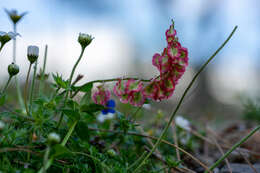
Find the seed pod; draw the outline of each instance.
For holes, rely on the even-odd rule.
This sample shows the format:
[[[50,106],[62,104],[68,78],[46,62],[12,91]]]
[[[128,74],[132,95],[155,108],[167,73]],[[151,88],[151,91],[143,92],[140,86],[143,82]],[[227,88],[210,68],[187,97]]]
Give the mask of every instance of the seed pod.
[[[14,63],[13,63],[9,65],[8,68],[8,72],[11,77],[14,76],[19,73],[19,66]]]
[[[28,46],[27,53],[28,60],[29,60],[31,64],[35,62],[38,58],[39,54],[39,48],[36,46]]]

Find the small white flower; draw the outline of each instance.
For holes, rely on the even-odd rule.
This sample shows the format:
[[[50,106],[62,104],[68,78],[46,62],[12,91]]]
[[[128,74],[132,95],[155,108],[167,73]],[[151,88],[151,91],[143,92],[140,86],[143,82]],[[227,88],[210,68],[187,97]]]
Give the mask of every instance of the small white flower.
[[[7,32],[9,33],[1,31],[0,32],[0,39],[1,45],[3,45],[12,39],[16,39],[14,38],[19,35],[20,37],[20,34],[12,32]]]
[[[175,119],[175,121],[176,125],[177,125],[182,128],[189,131],[190,129],[191,131],[190,122],[189,121],[181,116],[177,116]]]
[[[143,104],[143,108],[148,109],[146,110],[151,110],[151,105],[149,104]]]
[[[27,50],[27,54],[28,60],[32,63],[34,63],[37,59],[39,55],[39,48],[37,46],[33,46],[32,45],[28,46]]]
[[[21,20],[19,19],[22,19],[27,13],[28,12],[24,12],[20,14],[18,14],[17,10],[14,9],[10,10],[5,9],[5,11],[14,24],[15,24]]]
[[[113,119],[114,118],[114,114],[112,113],[105,114],[101,113],[97,116],[97,120],[101,123],[102,123],[106,120]]]
[[[5,126],[5,123],[4,122],[0,120],[0,130],[3,130]]]

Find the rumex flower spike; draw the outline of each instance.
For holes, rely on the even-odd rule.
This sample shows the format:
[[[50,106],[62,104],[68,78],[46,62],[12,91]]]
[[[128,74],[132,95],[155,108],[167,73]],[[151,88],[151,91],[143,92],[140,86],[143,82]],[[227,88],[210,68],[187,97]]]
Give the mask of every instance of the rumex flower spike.
[[[104,86],[105,85],[101,85],[97,87],[97,92],[96,90],[92,96],[93,101],[97,104],[106,105],[106,104],[109,100],[111,95],[109,90],[105,89]]]

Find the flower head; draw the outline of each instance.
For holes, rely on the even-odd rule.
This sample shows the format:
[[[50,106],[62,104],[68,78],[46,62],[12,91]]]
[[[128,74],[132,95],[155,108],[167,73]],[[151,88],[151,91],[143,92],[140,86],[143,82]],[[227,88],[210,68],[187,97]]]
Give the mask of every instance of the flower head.
[[[19,15],[17,11],[17,10],[14,9],[10,10],[5,9],[5,11],[13,23],[15,24],[21,20],[28,12],[24,12]]]
[[[38,58],[39,54],[39,47],[35,46],[30,45],[32,46],[28,46],[27,50],[27,54],[28,60],[29,60],[31,64],[35,62]]]
[[[0,32],[0,39],[1,47],[3,47],[6,43],[12,39],[14,39],[17,35],[21,35],[20,34],[12,32],[8,32],[8,33],[1,31]]]
[[[19,73],[19,66],[14,63],[13,63],[9,65],[8,66],[8,72],[11,77],[14,76]]]
[[[90,36],[92,35],[81,33],[79,33],[78,40],[78,41],[82,47],[83,49],[87,47],[92,41],[94,38],[95,37]]]
[[[97,91],[94,92],[92,96],[93,101],[97,104],[105,105],[109,100],[111,95],[109,90],[105,89],[104,86],[105,85],[101,85],[97,87]]]

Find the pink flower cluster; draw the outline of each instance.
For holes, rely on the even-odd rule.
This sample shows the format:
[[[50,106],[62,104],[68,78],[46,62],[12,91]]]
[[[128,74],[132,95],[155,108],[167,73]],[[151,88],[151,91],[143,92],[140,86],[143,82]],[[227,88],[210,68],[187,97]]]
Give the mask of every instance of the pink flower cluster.
[[[125,103],[129,103],[135,106],[142,106],[146,99],[149,98],[158,101],[165,99],[167,99],[173,95],[175,88],[179,80],[184,73],[188,64],[188,52],[186,48],[182,47],[178,40],[176,36],[176,30],[174,29],[174,25],[173,23],[166,32],[166,36],[167,46],[161,54],[157,53],[153,55],[152,63],[159,71],[160,75],[156,78],[152,79],[149,83],[145,85],[142,81],[138,80],[131,79],[127,80],[119,79],[113,89],[115,95],[119,97],[121,102]],[[110,97],[110,92],[102,87],[104,86],[99,86],[98,91],[93,94],[93,99],[95,103],[105,105]]]
[[[153,57],[152,64],[160,71],[160,76],[154,79],[145,86],[141,81],[131,79],[126,81],[120,80],[120,78],[114,87],[114,93],[119,97],[121,102],[125,103],[129,103],[135,106],[141,106],[144,102],[146,98],[150,98],[154,100],[160,100],[167,99],[172,96],[176,85],[177,85],[178,81],[184,73],[188,64],[188,52],[186,48],[182,47],[178,40],[176,36],[176,31],[174,28],[174,24],[172,24],[166,33],[167,46],[161,54],[156,53]]]
[[[94,102],[94,103],[103,105],[107,105],[106,104],[109,100],[111,95],[110,91],[105,89],[104,86],[105,85],[101,85],[97,87],[97,91],[93,93],[92,98]]]

